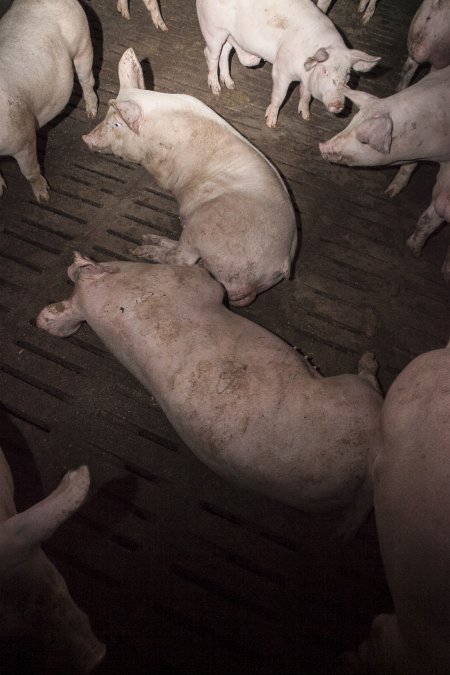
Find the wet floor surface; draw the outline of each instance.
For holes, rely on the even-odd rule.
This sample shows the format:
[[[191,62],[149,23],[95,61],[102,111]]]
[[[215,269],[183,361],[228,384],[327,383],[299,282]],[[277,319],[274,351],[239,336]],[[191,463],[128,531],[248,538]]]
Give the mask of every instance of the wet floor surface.
[[[0,441],[14,471],[18,506],[23,509],[53,489],[65,470],[87,462],[93,475],[90,501],[46,544],[46,551],[64,575],[75,599],[90,615],[96,634],[107,643],[108,654],[98,673],[124,673],[324,675],[338,673],[337,656],[354,647],[367,632],[373,615],[391,607],[379,556],[373,515],[352,542],[338,545],[331,537],[339,516],[311,516],[234,487],[203,466],[177,436],[154,399],[117,363],[87,326],[63,341],[35,328],[34,319],[45,304],[68,297],[72,289],[65,273],[75,249],[100,261],[133,259],[128,250],[146,233],[180,234],[177,204],[142,168],[114,157],[90,154],[80,137],[95,125],[86,118],[78,84],[66,112],[39,132],[40,161],[52,190],[49,204],[37,204],[14,159],[1,158],[0,167],[8,186],[1,200],[0,263]],[[297,117],[298,87],[292,87],[274,131],[263,124],[271,87],[271,65],[249,69],[231,61],[236,88],[216,98],[207,89],[203,43],[193,1],[162,0],[162,13],[170,31],[156,31],[143,3],[133,0],[128,23],[117,14],[114,0],[93,0],[86,4],[94,46],[100,120],[118,91],[117,64],[124,50],[132,45],[143,64],[147,87],[160,91],[192,94],[211,106],[269,157],[284,177],[296,207],[300,241],[293,277],[262,295],[242,313],[303,350],[325,376],[356,371],[359,356],[368,349],[377,355],[384,392],[397,374],[416,355],[448,342],[448,288],[439,272],[450,242],[448,225],[429,240],[420,259],[413,259],[404,243],[429,201],[437,167],[425,164],[416,171],[408,187],[392,201],[383,193],[397,170],[350,169],[329,164],[320,157],[318,144],[346,126],[351,111],[335,117],[314,100],[309,123]],[[330,14],[352,46],[383,57],[373,74],[362,75],[357,87],[385,97],[393,92],[406,54],[407,27],[419,2],[381,0],[371,23],[362,27],[355,2],[336,0]]]

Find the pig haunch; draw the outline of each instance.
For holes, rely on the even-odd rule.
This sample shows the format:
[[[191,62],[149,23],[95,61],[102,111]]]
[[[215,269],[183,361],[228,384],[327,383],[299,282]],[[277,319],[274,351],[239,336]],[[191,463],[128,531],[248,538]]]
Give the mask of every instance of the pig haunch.
[[[208,107],[193,97],[155,92],[145,90],[142,69],[133,50],[128,48],[119,62],[120,91],[117,99],[109,102],[110,107],[105,119],[89,134],[82,138],[94,151],[111,153],[143,165],[163,187],[173,192],[179,204],[182,232],[178,242],[159,235],[147,235],[132,254],[163,263],[193,265],[199,261],[225,286],[231,304],[241,306],[250,304],[258,294],[288,277],[297,242],[297,232],[294,211],[287,191],[276,169],[255,147]]]
[[[437,230],[443,222],[450,222],[450,65],[431,73],[415,84],[383,100],[367,93],[348,89],[346,95],[361,108],[345,129],[330,140],[319,144],[323,158],[336,163],[354,166],[382,166],[394,164],[404,164],[387,189],[388,195],[393,196],[406,186],[417,162],[421,160],[435,161],[440,165],[430,204],[420,217],[413,233],[406,242],[414,256],[419,256],[428,237]],[[442,272],[446,280],[450,280],[450,250],[442,267]],[[430,109],[438,113],[435,124],[430,124]]]
[[[365,518],[372,504],[371,467],[379,445],[379,413],[382,401],[375,376],[378,366],[372,355],[366,353],[360,361],[359,374],[323,378],[294,349],[270,332],[225,308],[222,287],[201,267],[131,263],[96,263],[76,253],[68,272],[76,287],[71,298],[44,308],[37,318],[37,326],[56,336],[70,335],[86,320],[111,351],[156,398],[177,432],[197,456],[214,471],[243,487],[309,512],[346,508],[346,518],[341,530],[342,536],[352,536]]]
[[[92,631],[88,618],[73,601],[62,577],[40,548],[40,544],[51,536],[58,526],[80,507],[86,498],[90,481],[87,466],[68,472],[53,493],[24,512],[16,513],[12,475],[4,455],[0,449],[0,646],[2,657],[2,673],[5,664],[18,658],[23,660],[26,653],[28,635],[32,641],[33,672],[58,673],[89,673],[102,660],[105,653],[105,646],[97,640]],[[10,653],[15,647],[20,639],[20,655]]]
[[[49,200],[48,185],[40,170],[36,150],[36,128],[40,128],[60,113],[69,101],[73,87],[73,65],[76,71],[83,93],[88,117],[95,117],[97,110],[97,98],[94,92],[94,80],[92,72],[93,54],[87,19],[77,0],[16,0],[0,21],[0,63],[7,63],[0,76],[0,155],[13,155],[22,173],[29,182],[37,201],[44,202]],[[0,196],[6,186],[4,179],[0,176]]]
[[[159,9],[158,0],[143,0],[146,6],[150,13],[152,21],[155,27],[163,31],[167,31],[168,29],[162,17]],[[117,0],[117,10],[124,18],[128,20],[130,19],[129,6],[129,0]]]
[[[388,392],[381,414],[382,446],[374,464],[374,506],[381,552],[396,614],[382,614],[375,618],[368,640],[360,646],[358,654],[352,657],[353,672],[369,672],[373,675],[448,675],[450,664],[450,591],[448,582],[450,575],[450,536],[448,526],[450,503],[448,480],[450,472],[450,342],[446,348],[432,351],[417,357],[398,376]]]
[[[269,127],[275,127],[279,110],[286,96],[291,81],[300,81],[300,99],[298,109],[304,119],[310,119],[309,106],[312,97],[320,100],[330,112],[340,113],[344,106],[345,99],[341,87],[348,82],[351,69],[360,72],[366,72],[372,69],[380,59],[361,51],[347,48],[340,34],[330,19],[309,0],[196,0],[197,12],[202,33],[206,43],[205,54],[208,70],[208,84],[215,96],[221,93],[220,79],[229,90],[235,87],[229,71],[230,51],[234,47],[241,64],[254,67],[261,59],[273,64],[272,73],[273,85],[270,104],[266,110],[266,122]]]

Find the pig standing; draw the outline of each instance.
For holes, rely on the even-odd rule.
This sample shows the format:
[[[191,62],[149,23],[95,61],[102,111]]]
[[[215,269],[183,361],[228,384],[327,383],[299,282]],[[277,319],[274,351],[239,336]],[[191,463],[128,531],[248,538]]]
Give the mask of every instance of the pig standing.
[[[359,0],[358,12],[363,13],[362,19],[362,23],[365,24],[369,22],[373,15],[375,11],[378,0]],[[327,12],[333,0],[318,0],[317,7],[325,13]]]
[[[73,87],[73,69],[74,65],[83,91],[88,117],[95,117],[97,110],[97,99],[93,89],[94,81],[92,70],[93,55],[87,19],[77,0],[16,0],[0,21],[0,143],[0,155],[13,155],[22,173],[30,183],[37,202],[46,202],[49,198],[47,182],[41,174],[36,151],[36,128],[40,128],[60,113],[69,101]],[[0,173],[0,195],[7,185]]]
[[[448,524],[450,508],[450,342],[447,347],[421,355],[406,367],[393,383],[382,409],[381,420],[382,446],[374,464],[374,502],[379,541],[387,578],[395,606],[395,614],[379,615],[374,621],[369,639],[359,649],[359,663],[354,662],[352,671],[383,675],[447,675],[450,671],[450,534]]]
[[[356,531],[371,507],[372,497],[370,467],[379,445],[379,413],[382,401],[375,376],[377,365],[372,355],[365,354],[360,361],[360,374],[324,378],[289,345],[260,326],[226,309],[223,304],[223,289],[203,268],[171,265],[150,265],[142,263],[96,263],[75,253],[75,260],[67,272],[77,286],[71,299],[44,307],[37,319],[37,325],[52,334],[63,337],[73,334],[85,319],[114,354],[156,398],[173,426],[192,451],[214,471],[244,487],[304,510],[313,512],[348,507],[347,519],[342,531],[349,536]]]
[[[34,672],[57,673],[89,673],[102,659],[105,653],[105,646],[98,641],[92,632],[88,617],[76,605],[70,595],[64,580],[40,548],[40,544],[51,536],[55,529],[79,508],[85,499],[89,486],[89,474],[87,466],[68,472],[51,495],[27,510],[18,514],[15,507],[13,482],[10,469],[0,449],[0,646],[3,660],[2,671],[8,651],[18,638],[21,654],[26,650],[27,639],[32,638]]]
[[[409,55],[402,69],[402,76],[398,88],[400,90],[408,86],[419,65],[425,63],[431,63],[431,70],[440,69],[450,64],[450,0],[423,0],[410,25],[407,42]]]
[[[323,157],[333,162],[353,166],[379,166],[428,160],[438,162],[440,167],[434,188],[431,203],[418,220],[414,233],[409,237],[407,244],[414,255],[419,256],[427,239],[443,221],[450,221],[450,66],[431,73],[414,85],[386,98],[380,99],[369,94],[348,89],[346,95],[361,108],[345,129],[330,140],[319,145]],[[450,252],[444,263],[442,271],[446,279],[450,280]],[[409,179],[409,166],[404,166],[394,180],[401,183],[403,174]],[[435,117],[430,123],[430,110]]]
[[[248,305],[260,293],[288,276],[297,241],[295,217],[288,193],[276,170],[257,149],[208,107],[193,97],[145,90],[142,70],[133,50],[128,48],[119,62],[120,91],[117,100],[112,100],[105,120],[83,139],[92,150],[114,154],[143,165],[158,181],[160,185],[172,191],[178,200],[183,230],[179,242],[157,235],[147,235],[144,239],[148,244],[135,248],[134,255],[149,257],[155,261],[191,265],[199,261],[226,287],[231,304]]]
[[[161,15],[158,4],[158,0],[144,0],[144,3],[149,11],[150,12],[152,21],[155,27],[160,29],[163,31],[168,31],[167,27]],[[117,0],[117,10],[124,18],[129,20],[130,18],[129,8],[128,4],[129,0]]]
[[[300,80],[300,99],[298,111],[305,120],[310,118],[309,108],[311,97],[319,99],[330,112],[338,113],[343,110],[345,98],[340,86],[348,81],[351,69],[360,72],[370,71],[380,59],[358,50],[348,49],[332,21],[309,0],[196,0],[197,10],[201,30],[206,43],[205,53],[208,69],[208,83],[213,93],[218,95],[221,89],[218,77],[218,68],[221,80],[230,90],[235,87],[230,75],[229,64],[230,51],[234,47],[242,64],[249,66],[256,65],[261,58],[273,64],[272,73],[273,85],[270,104],[266,111],[266,124],[275,128],[279,109],[285,98],[291,81]]]

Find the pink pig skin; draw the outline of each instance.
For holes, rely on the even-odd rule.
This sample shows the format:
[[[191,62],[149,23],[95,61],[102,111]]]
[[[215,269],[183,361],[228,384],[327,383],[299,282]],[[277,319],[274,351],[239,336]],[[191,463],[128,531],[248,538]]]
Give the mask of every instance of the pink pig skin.
[[[445,348],[429,352],[414,359],[394,381],[383,405],[381,419],[382,448],[374,464],[374,500],[379,541],[387,578],[394,602],[395,614],[380,614],[374,621],[369,639],[361,645],[358,656],[353,655],[353,671],[378,675],[447,675],[450,671],[450,535],[448,525],[448,515],[450,511],[450,344]]]
[[[355,532],[371,508],[371,465],[379,445],[379,413],[382,401],[375,378],[376,362],[368,353],[360,361],[360,375],[321,376],[289,345],[263,328],[226,309],[222,303],[224,290],[202,267],[133,263],[96,263],[77,254],[68,274],[77,284],[70,300],[47,306],[37,317],[37,326],[61,337],[74,333],[85,319],[112,352],[156,398],[175,429],[196,455],[214,471],[246,488],[310,512],[349,508],[342,532],[349,536]]]
[[[444,221],[450,222],[450,65],[443,69],[432,72],[415,84],[391,96],[380,99],[364,92],[347,89],[347,96],[361,108],[344,130],[328,141],[319,144],[322,157],[332,162],[354,166],[379,166],[405,164],[387,189],[391,195],[396,194],[407,184],[410,177],[412,163],[421,160],[437,161],[440,166],[433,192],[431,203],[418,220],[415,230],[406,243],[415,257],[419,255],[427,239]],[[442,267],[443,276],[450,281],[450,251]],[[430,119],[430,110],[435,112]]]
[[[24,512],[16,513],[12,475],[4,455],[0,449],[0,648],[4,659],[12,645],[19,644],[22,651],[26,645],[25,636],[30,636],[32,640],[34,672],[78,674],[91,672],[102,659],[105,653],[105,646],[97,640],[92,631],[88,618],[72,600],[64,580],[40,548],[40,543],[49,538],[54,530],[81,506],[87,495],[90,480],[87,466],[68,472],[53,493]]]
[[[40,202],[49,201],[48,184],[41,174],[36,152],[36,128],[40,128],[59,114],[68,102],[73,90],[73,66],[76,71],[83,91],[88,117],[95,117],[97,110],[97,98],[93,90],[94,81],[92,70],[92,47],[86,15],[77,0],[16,0],[0,21],[0,63],[5,64],[0,75],[0,154],[13,156],[18,162],[21,172],[30,183],[36,199]],[[7,185],[0,173],[0,196]]]
[[[180,264],[194,264],[199,261],[226,287],[231,305],[249,305],[256,295],[288,277],[297,242],[297,234],[294,211],[287,191],[276,169],[256,148],[216,113],[194,97],[145,90],[142,69],[131,47],[122,56],[119,63],[120,92],[116,100],[110,101],[110,108],[104,120],[83,139],[90,149],[100,152],[111,153],[143,165],[158,181],[160,185],[173,192],[179,203],[182,231],[179,242],[159,235],[146,235],[142,240],[146,243],[131,251],[136,255],[160,262]]]

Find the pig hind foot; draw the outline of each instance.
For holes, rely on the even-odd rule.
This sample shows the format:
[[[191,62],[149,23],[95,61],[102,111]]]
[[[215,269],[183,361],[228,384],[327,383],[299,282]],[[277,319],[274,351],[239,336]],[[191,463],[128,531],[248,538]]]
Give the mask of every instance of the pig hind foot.
[[[377,0],[360,0],[358,11],[361,13],[364,13],[362,19],[362,23],[365,24],[369,22],[373,15],[376,7]]]
[[[152,21],[155,27],[163,31],[167,31],[168,29],[164,21],[161,16],[157,0],[144,0],[144,3],[149,11],[150,12]]]
[[[409,85],[417,69],[419,64],[409,55],[402,68],[401,74],[401,78],[396,88],[397,92],[401,91]]]
[[[358,364],[358,375],[364,379],[372,385],[375,389],[377,391],[381,393],[381,388],[378,379],[376,375],[379,369],[379,365],[373,353],[369,352],[365,352],[361,357]]]
[[[438,214],[433,203],[422,213],[419,219],[412,235],[408,239],[406,243],[414,256],[419,257],[426,241],[429,237],[441,224],[444,220],[442,216]]]
[[[130,15],[128,7],[128,0],[118,0],[117,5],[117,10],[123,17],[124,18],[128,20],[130,19]]]
[[[410,180],[411,176],[418,164],[419,163],[413,163],[411,164],[407,164],[401,167],[392,181],[385,191],[388,196],[392,198],[401,192],[406,186]]]
[[[183,264],[192,265],[199,261],[199,256],[189,249],[178,242],[163,236],[157,235],[149,234],[142,237],[143,244],[132,249],[130,249],[130,253],[135,256],[147,258],[155,262],[171,264]]]

